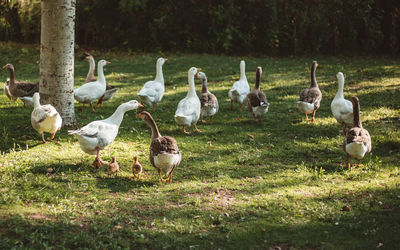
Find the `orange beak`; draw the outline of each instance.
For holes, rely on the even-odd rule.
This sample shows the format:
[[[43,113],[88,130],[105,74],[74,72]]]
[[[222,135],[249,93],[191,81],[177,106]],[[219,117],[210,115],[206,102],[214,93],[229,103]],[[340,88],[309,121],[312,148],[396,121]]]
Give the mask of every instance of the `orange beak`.
[[[140,103],[138,103],[138,107],[141,108],[145,107]]]
[[[1,68],[6,69],[7,69],[7,65],[5,65]]]
[[[195,75],[195,77],[198,77],[198,72],[201,71],[201,68],[196,68],[197,72]]]
[[[112,62],[106,61],[106,65],[111,63]]]
[[[165,63],[167,61],[169,60],[166,58],[164,58]]]

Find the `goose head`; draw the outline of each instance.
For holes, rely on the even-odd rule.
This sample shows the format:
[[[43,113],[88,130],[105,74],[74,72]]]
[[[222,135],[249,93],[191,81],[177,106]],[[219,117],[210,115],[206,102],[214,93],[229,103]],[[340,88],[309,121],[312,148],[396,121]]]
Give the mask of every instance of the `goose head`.
[[[338,72],[336,75],[339,82],[339,83],[344,81],[344,76],[342,72]]]
[[[10,69],[14,70],[14,66],[11,64],[7,64],[3,66],[3,69]]]
[[[240,62],[240,70],[243,70],[244,72],[245,68],[245,62],[246,61],[242,60]]]
[[[197,76],[197,74],[201,69],[202,68],[191,67],[188,72],[189,77],[193,76]]]
[[[35,101],[39,101],[40,100],[40,96],[39,92],[35,92],[37,93],[34,93],[33,98],[34,103]]]
[[[135,100],[131,100],[131,101],[121,104],[120,106],[124,111],[135,110],[133,109],[143,108],[143,105],[139,103],[139,102]]]
[[[106,66],[104,65],[110,64],[110,62],[103,59],[98,62],[98,66]]]
[[[206,80],[207,79],[206,74],[202,72],[199,72],[195,75],[198,75],[196,76],[202,80]]]
[[[160,65],[161,66],[167,61],[169,60],[166,58],[158,58],[157,62],[157,66]]]
[[[81,59],[83,59],[87,61],[90,61],[91,57],[92,59],[93,57],[90,53],[86,52],[84,52],[81,57]]]

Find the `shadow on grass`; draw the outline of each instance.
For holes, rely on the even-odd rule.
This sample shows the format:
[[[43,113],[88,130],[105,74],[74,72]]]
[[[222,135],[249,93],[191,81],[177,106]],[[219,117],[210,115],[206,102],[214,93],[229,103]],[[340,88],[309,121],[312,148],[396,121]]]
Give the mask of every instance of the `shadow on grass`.
[[[283,249],[301,248],[306,249],[333,248],[350,249],[354,248],[367,249],[383,246],[388,249],[395,249],[400,243],[398,236],[400,229],[400,203],[396,196],[400,194],[398,189],[377,188],[353,193],[343,193],[317,197],[304,196],[292,197],[287,201],[278,199],[262,202],[257,205],[240,207],[230,206],[226,207],[213,203],[212,208],[198,207],[193,203],[176,198],[176,193],[170,192],[158,194],[143,201],[140,197],[127,200],[120,199],[104,205],[103,210],[87,208],[84,216],[74,217],[37,213],[23,214],[0,214],[0,224],[2,240],[0,246],[4,250],[12,247],[33,248],[42,248],[52,246],[71,248],[157,248],[173,249],[193,247],[201,249],[207,248],[242,249],[262,249],[279,246]],[[297,218],[290,221],[285,220],[286,216],[296,214]],[[342,211],[342,204],[351,207],[351,211]],[[393,200],[390,207],[384,206],[388,200]],[[328,205],[330,209],[323,208]]]

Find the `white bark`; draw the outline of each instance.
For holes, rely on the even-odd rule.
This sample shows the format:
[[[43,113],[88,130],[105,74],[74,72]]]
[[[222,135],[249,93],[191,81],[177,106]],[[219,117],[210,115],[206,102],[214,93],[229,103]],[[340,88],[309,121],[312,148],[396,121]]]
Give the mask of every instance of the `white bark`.
[[[74,85],[74,48],[75,8],[76,0],[41,0],[41,36],[40,59],[40,92],[41,102],[45,104],[49,103],[54,106],[63,118],[63,126],[72,126],[76,124],[74,108],[74,97],[73,93]]]

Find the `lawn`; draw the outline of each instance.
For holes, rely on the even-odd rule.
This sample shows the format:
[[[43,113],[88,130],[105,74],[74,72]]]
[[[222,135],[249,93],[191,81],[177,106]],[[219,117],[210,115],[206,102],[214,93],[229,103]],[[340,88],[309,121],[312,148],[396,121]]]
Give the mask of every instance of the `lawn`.
[[[11,103],[4,94],[0,94],[0,248],[125,248],[262,249],[277,247],[288,249],[393,249],[400,246],[400,59],[387,57],[330,57],[322,56],[291,58],[233,57],[201,54],[134,54],[91,51],[97,61],[103,58],[112,62],[106,68],[105,75],[109,83],[120,88],[112,100],[107,102],[93,114],[88,107],[82,114],[76,106],[78,126],[110,116],[119,104],[137,98],[137,93],[145,81],[155,78],[155,62],[160,55],[169,58],[163,68],[166,87],[166,93],[153,116],[159,127],[161,134],[175,137],[182,154],[182,161],[175,171],[173,184],[159,183],[157,173],[148,160],[151,131],[143,121],[135,117],[136,111],[127,112],[116,140],[102,152],[103,160],[109,160],[115,155],[122,169],[116,178],[108,177],[105,168],[97,170],[90,166],[94,157],[81,152],[75,137],[68,135],[66,128],[56,135],[57,143],[40,144],[40,136],[30,125],[31,108],[24,108],[21,101]],[[361,165],[350,170],[344,166],[345,155],[342,149],[343,137],[340,126],[331,115],[330,104],[337,91],[336,74],[339,70],[345,74],[345,97],[358,96],[360,100],[363,124],[372,136],[372,152],[364,158]],[[173,116],[178,102],[187,94],[187,70],[193,66],[199,67],[208,75],[209,89],[219,98],[220,110],[212,123],[198,126],[202,133],[183,134],[182,129],[175,124]],[[228,90],[239,77],[239,61],[246,59],[246,72],[251,88],[254,83],[256,67],[263,67],[261,87],[270,103],[269,111],[261,123],[255,124],[248,110],[229,110]],[[39,48],[8,44],[0,44],[0,64],[14,63],[17,79],[39,81]],[[309,85],[311,60],[317,60],[319,65],[316,74],[323,96],[315,125],[306,121],[304,115],[298,112],[296,106],[299,92]],[[75,85],[82,85],[89,66],[77,54],[75,64]],[[140,180],[131,180],[130,166],[136,154],[145,170]],[[9,75],[3,69],[0,75],[3,82]],[[200,80],[196,79],[198,94],[200,90]]]

